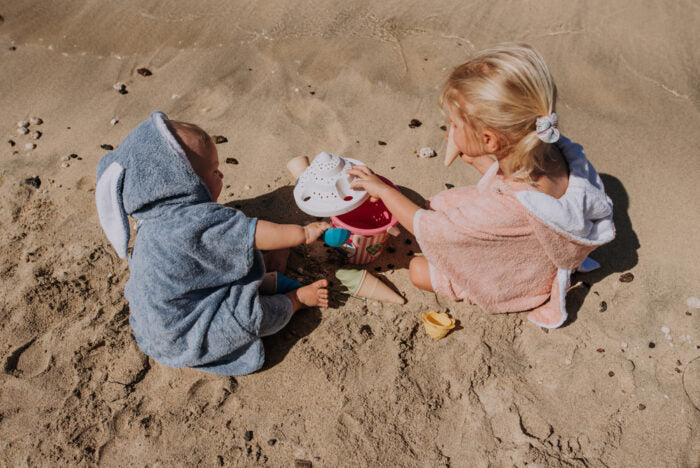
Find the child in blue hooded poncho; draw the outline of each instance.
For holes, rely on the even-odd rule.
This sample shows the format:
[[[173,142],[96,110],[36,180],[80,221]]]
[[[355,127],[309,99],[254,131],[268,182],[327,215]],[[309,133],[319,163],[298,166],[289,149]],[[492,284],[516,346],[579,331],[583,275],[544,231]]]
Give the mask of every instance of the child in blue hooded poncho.
[[[101,225],[120,257],[126,258],[129,239],[129,215],[137,220],[138,230],[129,259],[130,277],[125,288],[125,295],[130,305],[130,321],[137,343],[144,352],[163,364],[175,367],[192,367],[218,374],[239,375],[257,371],[264,363],[264,349],[260,338],[277,332],[286,325],[295,311],[306,306],[328,306],[327,280],[321,280],[284,294],[260,295],[259,288],[265,274],[264,258],[259,250],[275,250],[313,242],[329,227],[327,223],[313,223],[306,226],[284,225],[248,218],[239,211],[216,203],[223,184],[216,148],[209,135],[195,125],[171,121],[162,113],[156,112],[128,135],[117,149],[105,155],[98,164],[96,198]]]

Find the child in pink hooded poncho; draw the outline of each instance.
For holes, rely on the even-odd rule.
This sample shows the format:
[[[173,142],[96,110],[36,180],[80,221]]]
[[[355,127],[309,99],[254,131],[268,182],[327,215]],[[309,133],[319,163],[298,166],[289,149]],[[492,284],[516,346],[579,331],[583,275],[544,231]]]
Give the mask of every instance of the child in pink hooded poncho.
[[[403,226],[415,235],[424,255],[410,261],[410,278],[416,286],[451,298],[475,303],[489,313],[530,311],[528,318],[537,325],[548,328],[560,327],[567,319],[565,299],[572,271],[596,269],[598,263],[586,257],[595,248],[612,240],[615,234],[612,218],[612,203],[605,193],[602,181],[579,145],[560,135],[555,107],[556,87],[542,57],[527,45],[509,45],[483,52],[454,70],[444,86],[440,101],[451,122],[445,164],[449,166],[458,156],[484,174],[478,185],[444,191],[431,198],[426,209],[421,209],[397,190],[385,184],[366,167],[357,166],[348,172],[358,177],[354,183],[382,201]]]

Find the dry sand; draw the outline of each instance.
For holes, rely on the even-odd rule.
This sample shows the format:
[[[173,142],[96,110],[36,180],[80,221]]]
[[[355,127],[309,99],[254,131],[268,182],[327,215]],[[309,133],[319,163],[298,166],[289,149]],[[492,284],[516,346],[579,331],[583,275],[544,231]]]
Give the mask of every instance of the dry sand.
[[[700,295],[698,226],[700,121],[700,9],[696,1],[622,2],[412,2],[402,1],[256,2],[86,1],[68,2],[0,2],[0,223],[0,359],[0,465],[171,466],[175,465],[288,466],[305,459],[315,466],[700,466],[700,310],[686,306],[687,298]],[[560,88],[559,114],[565,134],[584,145],[615,203],[618,239],[593,254],[604,268],[573,278],[582,283],[570,293],[571,323],[549,333],[528,323],[522,314],[488,316],[474,306],[451,303],[409,287],[407,269],[409,245],[404,233],[374,265],[409,299],[405,306],[349,301],[339,307],[301,312],[283,332],[267,341],[267,368],[249,377],[225,378],[187,369],[169,369],[145,357],[134,344],[122,291],[129,273],[100,230],[94,206],[95,168],[106,144],[115,145],[156,108],[229,139],[219,146],[221,158],[236,157],[238,165],[222,164],[227,186],[221,200],[269,220],[302,222],[306,219],[293,205],[285,160],[326,150],[365,161],[418,200],[453,185],[475,184],[478,174],[461,163],[445,170],[440,158],[418,159],[414,153],[425,146],[443,150],[442,118],[436,104],[438,89],[449,70],[477,49],[505,41],[527,41],[547,58]],[[296,249],[290,261],[295,277],[317,278],[337,268],[322,246]],[[462,325],[441,341],[430,340],[418,323],[421,310],[448,310]],[[42,117],[39,140],[16,133],[16,121]],[[627,271],[635,275],[631,283],[618,280]],[[38,175],[39,190],[24,181]],[[407,126],[414,117],[423,123],[418,129]],[[112,89],[123,81],[128,95]],[[151,76],[137,74],[139,67],[149,68]]]

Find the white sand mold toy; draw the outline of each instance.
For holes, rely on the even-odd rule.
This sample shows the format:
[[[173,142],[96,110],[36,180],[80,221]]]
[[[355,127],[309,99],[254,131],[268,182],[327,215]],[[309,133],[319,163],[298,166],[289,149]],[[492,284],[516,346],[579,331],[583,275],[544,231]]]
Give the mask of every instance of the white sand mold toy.
[[[361,162],[350,158],[345,158],[326,152],[321,152],[316,156],[311,164],[300,175],[294,189],[294,196],[296,203],[301,210],[310,215],[318,217],[326,217],[342,215],[351,211],[358,207],[368,199],[369,194],[363,190],[350,188],[351,182],[356,178],[346,173],[346,171],[357,165],[366,165]]]

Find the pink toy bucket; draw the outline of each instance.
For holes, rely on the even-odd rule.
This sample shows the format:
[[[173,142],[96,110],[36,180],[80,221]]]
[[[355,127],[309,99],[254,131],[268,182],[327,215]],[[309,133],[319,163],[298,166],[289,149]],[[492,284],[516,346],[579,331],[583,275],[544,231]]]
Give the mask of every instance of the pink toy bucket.
[[[365,264],[374,261],[383,251],[390,234],[397,235],[399,231],[396,227],[398,221],[388,210],[382,201],[372,202],[368,200],[351,212],[338,216],[331,216],[332,226],[349,230],[351,235],[347,243],[353,247],[355,251],[346,258],[347,263],[358,264]],[[394,184],[384,177],[379,176],[384,182],[396,188]]]

